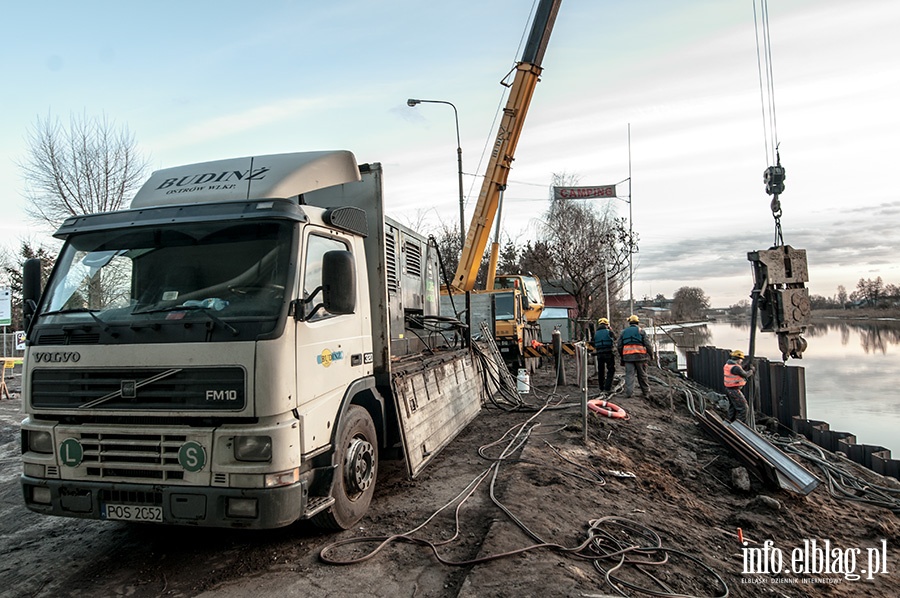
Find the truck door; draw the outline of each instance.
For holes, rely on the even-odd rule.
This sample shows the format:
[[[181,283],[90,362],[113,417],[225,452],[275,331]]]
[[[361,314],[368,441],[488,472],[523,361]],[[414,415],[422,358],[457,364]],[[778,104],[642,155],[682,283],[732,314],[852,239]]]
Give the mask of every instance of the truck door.
[[[362,315],[365,304],[357,299],[357,313],[341,315],[330,314],[322,306],[322,267],[324,253],[335,250],[353,250],[350,240],[331,231],[319,230],[310,227],[306,230],[300,281],[301,298],[305,301],[305,317],[297,322],[296,342],[298,409],[303,427],[302,440],[302,453],[306,454],[329,443],[344,391],[351,382],[362,375],[362,355],[364,351],[364,338],[362,332]],[[357,277],[366,275],[364,270],[357,273]],[[361,287],[357,284],[357,294]]]

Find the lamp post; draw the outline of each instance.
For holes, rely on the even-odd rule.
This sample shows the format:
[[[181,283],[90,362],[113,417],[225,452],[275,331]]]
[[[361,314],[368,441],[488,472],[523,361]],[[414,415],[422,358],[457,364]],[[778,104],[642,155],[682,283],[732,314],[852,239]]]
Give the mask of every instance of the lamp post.
[[[462,252],[465,242],[466,235],[465,228],[464,201],[463,181],[462,158],[462,153],[459,128],[458,113],[454,104],[448,101],[421,99],[408,99],[406,104],[410,107],[414,107],[421,103],[431,103],[448,105],[453,109],[456,127],[457,145],[458,179],[459,206],[460,218],[460,251]]]
[[[609,289],[609,263],[607,262],[604,267],[605,273],[605,277],[606,313],[606,317],[609,322],[610,316],[610,312]]]
[[[630,313],[634,315],[633,273],[633,255],[634,251],[633,236],[632,199],[632,177],[631,154],[631,132],[630,123],[628,123],[628,174],[629,192],[628,196],[629,214],[629,293]]]
[[[453,109],[455,122],[457,141],[458,185],[459,202],[460,224],[460,256],[462,256],[466,238],[465,225],[464,202],[462,158],[462,152],[460,138],[458,114],[457,110],[454,104],[448,101],[420,99],[410,99],[406,100],[409,107],[414,107],[419,104],[424,103],[431,103],[448,105]],[[469,291],[465,291],[465,320],[464,345],[469,346],[471,342],[471,295]]]

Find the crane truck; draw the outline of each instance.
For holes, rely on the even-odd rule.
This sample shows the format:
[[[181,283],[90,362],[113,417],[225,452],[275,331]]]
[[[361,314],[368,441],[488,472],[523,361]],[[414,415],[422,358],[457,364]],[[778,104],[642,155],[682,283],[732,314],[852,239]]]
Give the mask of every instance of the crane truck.
[[[535,12],[529,36],[521,58],[514,69],[516,73],[512,83],[476,205],[466,237],[457,269],[448,289],[449,294],[470,292],[474,289],[482,256],[486,248],[494,219],[498,212],[502,193],[506,187],[515,152],[536,85],[541,75],[543,58],[562,0],[541,0]],[[542,340],[538,320],[545,304],[539,278],[523,274],[496,274],[499,244],[496,239],[492,246],[489,269],[484,290],[475,291],[471,296],[472,313],[491,313],[496,342],[510,369],[525,366],[525,349],[535,341]],[[487,302],[491,302],[492,306],[481,305]]]
[[[65,242],[42,293],[39,260],[27,262],[24,269],[24,309],[28,326],[23,383],[22,486],[26,507],[38,513],[79,518],[237,528],[275,528],[306,518],[327,529],[348,529],[366,513],[374,491],[381,456],[405,457],[408,473],[413,478],[479,413],[484,394],[479,362],[465,349],[441,348],[422,323],[439,313],[437,252],[424,237],[384,216],[381,166],[358,163],[350,151],[323,151],[237,158],[158,170],[140,189],[128,210],[72,217],[54,235]]]

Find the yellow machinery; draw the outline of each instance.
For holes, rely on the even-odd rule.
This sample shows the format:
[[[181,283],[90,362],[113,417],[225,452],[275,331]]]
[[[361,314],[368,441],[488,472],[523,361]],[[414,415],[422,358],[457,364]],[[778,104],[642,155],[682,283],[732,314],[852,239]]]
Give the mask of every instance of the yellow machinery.
[[[525,366],[530,366],[534,363],[529,361],[527,349],[541,343],[541,332],[538,320],[543,310],[544,304],[541,284],[537,277],[522,275],[497,275],[494,280],[493,289],[474,292],[480,294],[490,294],[494,299],[494,331],[496,343],[508,366],[514,369]]]

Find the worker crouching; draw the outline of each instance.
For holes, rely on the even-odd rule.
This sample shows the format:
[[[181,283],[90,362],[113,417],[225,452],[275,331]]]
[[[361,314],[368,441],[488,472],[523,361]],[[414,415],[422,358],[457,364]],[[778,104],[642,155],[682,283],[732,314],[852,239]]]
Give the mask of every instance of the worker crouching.
[[[734,350],[730,355],[723,368],[724,384],[729,403],[727,416],[730,422],[738,420],[750,426],[751,424],[748,420],[748,404],[743,394],[742,389],[746,384],[748,378],[753,375],[755,369],[751,366],[745,371],[741,365],[745,355],[741,350]]]
[[[639,327],[639,318],[632,314],[628,319],[628,326],[623,330],[618,342],[618,350],[621,362],[625,369],[625,397],[631,397],[633,393],[634,379],[636,375],[644,398],[651,398],[649,385],[646,371],[647,363],[653,358],[652,347],[644,330]]]

